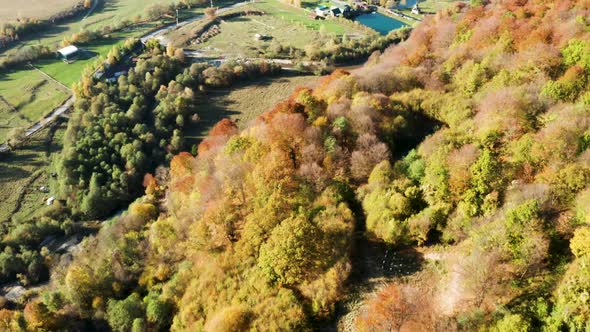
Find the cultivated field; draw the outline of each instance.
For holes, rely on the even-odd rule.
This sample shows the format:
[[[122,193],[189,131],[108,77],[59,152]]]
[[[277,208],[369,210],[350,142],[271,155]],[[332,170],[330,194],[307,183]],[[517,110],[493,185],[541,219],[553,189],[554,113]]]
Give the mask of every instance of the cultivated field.
[[[274,78],[267,78],[235,85],[230,90],[215,90],[209,91],[207,99],[202,102],[202,108],[199,114],[202,118],[194,126],[185,132],[185,135],[188,145],[198,144],[203,137],[207,135],[212,126],[224,118],[230,118],[236,121],[239,126],[243,128],[251,121],[264,112],[268,111],[279,102],[287,98],[294,90],[297,86],[308,86],[313,85],[317,81],[318,77],[314,76],[285,76]]]
[[[65,100],[69,95],[69,91],[62,86],[36,70],[27,67],[20,70],[4,72],[0,76],[0,142],[4,142],[7,134],[12,128],[27,127],[38,120],[51,111]]]
[[[10,0],[0,0],[0,23],[10,21],[14,21],[19,18],[34,18],[43,19],[48,18],[54,15],[67,10],[73,7],[81,1],[79,0],[16,0],[18,1]]]

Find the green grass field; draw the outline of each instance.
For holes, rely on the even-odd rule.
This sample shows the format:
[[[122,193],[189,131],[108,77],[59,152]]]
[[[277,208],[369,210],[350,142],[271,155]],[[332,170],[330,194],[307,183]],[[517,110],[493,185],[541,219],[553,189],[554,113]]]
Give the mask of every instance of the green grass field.
[[[220,25],[221,33],[202,44],[196,45],[191,45],[191,48],[203,50],[204,48],[209,53],[219,56],[223,55],[229,57],[259,57],[258,52],[272,44],[277,42],[284,47],[305,48],[303,46],[323,37],[318,32],[311,30],[311,31],[299,25],[286,25],[282,19],[278,17],[270,15],[264,15],[262,16],[248,16],[225,21]],[[255,40],[255,34],[260,34],[272,38],[268,40]]]
[[[144,26],[128,29],[124,31],[111,34],[110,38],[106,38],[84,45],[78,45],[87,55],[85,59],[80,59],[68,64],[58,59],[50,59],[40,60],[35,63],[35,66],[55,79],[69,87],[74,83],[79,81],[81,76],[85,69],[95,63],[101,56],[104,58],[114,46],[124,44],[125,40],[132,37],[140,37],[146,30]]]
[[[45,206],[44,202],[51,194],[39,192],[39,187],[48,185],[49,169],[51,154],[60,151],[62,138],[65,131],[65,124],[61,124],[49,143],[47,140],[50,132],[48,127],[31,136],[23,148],[16,151],[7,156],[3,156],[0,160],[0,221],[12,217],[18,201],[21,197],[21,205],[13,217],[24,218],[35,214]]]
[[[27,127],[58,106],[69,96],[68,90],[32,68],[26,67],[0,73],[0,120],[0,142],[4,142],[7,134],[12,128],[21,127]],[[94,13],[85,20],[78,18],[75,22],[63,23],[43,32],[24,39],[14,47],[0,54],[0,56],[8,56],[20,48],[28,45],[43,44],[55,49],[59,48],[61,40],[82,29],[101,29],[106,26],[112,26],[121,20],[130,19],[139,14],[145,14],[145,9],[156,3],[166,4],[174,2],[170,0],[111,0],[104,1],[105,5],[99,5]],[[34,66],[68,87],[79,80],[84,69],[97,61],[100,55],[105,56],[112,47],[131,37],[138,37],[155,27],[158,22],[154,22],[133,27],[113,34],[108,38],[104,38],[85,45],[78,45],[84,50],[88,51],[86,59],[67,64],[57,59],[45,59],[34,62]],[[37,5],[42,8],[50,6],[52,1]]]
[[[41,2],[37,0],[20,0],[16,1],[8,0],[0,0],[0,22],[13,21],[19,18],[33,18],[44,19],[69,9],[73,7],[81,1],[78,0],[45,0]]]
[[[264,78],[254,81],[244,82],[238,85],[234,85],[231,89],[219,89],[208,91],[206,99],[202,101],[199,113],[200,119],[198,122],[188,128],[185,134],[187,146],[191,146],[200,142],[202,138],[206,136],[211,128],[219,121],[225,118],[229,118],[235,120],[242,129],[251,121],[261,114],[272,109],[279,102],[285,99],[299,86],[311,86],[320,78],[316,76],[283,76],[272,78]]]
[[[40,118],[59,105],[66,99],[69,92],[58,84],[27,66],[21,69],[0,73],[0,98],[0,122],[0,142],[4,142],[6,135],[13,127],[26,127]],[[0,53],[0,57],[9,55],[24,46],[36,44],[43,44],[55,49],[59,48],[63,38],[83,29],[99,30],[107,26],[112,26],[123,20],[132,19],[138,15],[145,15],[146,9],[153,4],[170,4],[174,0],[104,0],[105,5],[99,5],[94,13],[86,19],[57,25],[45,32],[36,34],[3,53]],[[77,45],[86,52],[87,56],[71,64],[67,64],[57,59],[46,59],[35,61],[33,65],[51,77],[69,87],[80,79],[81,75],[86,68],[97,62],[101,56],[106,56],[115,45],[124,43],[125,39],[132,37],[140,37],[162,22],[152,22],[131,27],[119,32],[112,33],[109,38],[105,38],[86,44]],[[201,12],[203,8],[194,8],[189,12],[185,12],[181,15],[185,17]],[[39,6],[49,6],[51,2]]]
[[[58,24],[45,31],[28,36],[16,46],[4,53],[8,56],[18,49],[30,45],[36,45],[40,44],[48,46],[52,49],[58,49],[62,40],[66,37],[70,37],[71,35],[84,29],[89,30],[97,30],[101,31],[105,26],[113,27],[124,20],[132,20],[139,16],[145,17],[147,8],[155,4],[169,5],[177,1],[172,0],[101,0],[102,2],[90,16],[83,20],[80,17],[73,21]],[[46,6],[44,3],[39,6]]]
[[[454,2],[458,2],[460,0],[422,0],[424,1],[420,1],[419,5],[422,10],[427,13],[435,13],[443,9],[447,8],[450,4]]]
[[[20,70],[8,71],[0,75],[0,142],[4,142],[7,134],[12,128],[21,127],[27,127],[38,120],[51,111],[65,100],[69,96],[69,92],[63,87],[36,70],[26,67]]]
[[[260,16],[250,15],[223,21],[220,25],[221,33],[200,44],[188,44],[187,42],[196,35],[196,31],[202,26],[203,22],[194,22],[178,30],[172,31],[167,35],[167,39],[177,42],[176,46],[202,51],[213,57],[225,56],[230,57],[259,57],[262,50],[278,42],[282,46],[302,49],[310,43],[330,36],[343,34],[356,35],[367,34],[366,30],[352,22],[328,19],[324,20],[315,20],[310,17],[310,12],[303,9],[290,6],[276,0],[260,0],[245,7],[238,8],[242,11],[252,9],[263,11],[265,14]],[[271,38],[264,40],[255,40],[255,34],[260,34]]]

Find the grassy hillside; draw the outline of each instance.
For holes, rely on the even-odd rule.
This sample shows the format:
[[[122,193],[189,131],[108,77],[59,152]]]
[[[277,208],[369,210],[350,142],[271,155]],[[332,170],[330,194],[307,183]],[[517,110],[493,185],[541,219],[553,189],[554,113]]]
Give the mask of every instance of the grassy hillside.
[[[19,18],[28,18],[45,19],[69,9],[70,9],[80,2],[79,0],[49,0],[41,2],[33,0],[12,1],[8,0],[0,0],[0,22],[14,21]]]

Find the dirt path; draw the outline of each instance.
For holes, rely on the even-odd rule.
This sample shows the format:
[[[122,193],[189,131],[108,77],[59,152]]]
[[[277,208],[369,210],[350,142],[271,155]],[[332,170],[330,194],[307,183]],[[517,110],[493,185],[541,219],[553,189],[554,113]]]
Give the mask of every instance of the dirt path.
[[[362,307],[363,303],[379,289],[389,283],[411,275],[421,270],[422,264],[424,260],[421,253],[410,247],[397,250],[382,242],[368,239],[365,234],[364,230],[360,230],[355,234],[354,249],[351,257],[352,269],[348,282],[349,288],[346,292],[346,297],[337,305],[335,321],[321,329],[327,331],[341,331],[350,332],[355,331],[354,323]]]

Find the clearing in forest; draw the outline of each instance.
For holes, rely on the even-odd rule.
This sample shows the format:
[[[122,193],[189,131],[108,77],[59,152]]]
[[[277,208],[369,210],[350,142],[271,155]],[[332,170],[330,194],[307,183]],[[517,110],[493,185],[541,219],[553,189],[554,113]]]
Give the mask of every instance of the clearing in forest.
[[[237,122],[239,128],[244,128],[249,122],[253,120],[259,115],[269,110],[279,102],[287,98],[289,93],[299,86],[311,86],[317,81],[318,77],[314,76],[285,76],[281,77],[266,78],[255,81],[250,81],[235,85],[230,89],[220,89],[212,90],[207,92],[207,98],[201,105],[202,109],[199,112],[201,119],[191,127],[186,129],[185,136],[188,145],[198,144],[202,138],[206,136],[211,128],[219,121],[225,118],[229,118]]]

